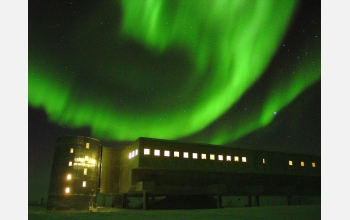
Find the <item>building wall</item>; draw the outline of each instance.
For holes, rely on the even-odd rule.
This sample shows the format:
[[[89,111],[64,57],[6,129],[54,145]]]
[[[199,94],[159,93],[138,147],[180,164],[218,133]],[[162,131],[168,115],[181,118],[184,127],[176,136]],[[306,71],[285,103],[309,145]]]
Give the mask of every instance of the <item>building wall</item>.
[[[120,161],[121,151],[120,149],[105,147],[104,145],[102,152],[101,174],[100,187],[100,193],[117,193],[119,192],[119,188],[120,166]]]

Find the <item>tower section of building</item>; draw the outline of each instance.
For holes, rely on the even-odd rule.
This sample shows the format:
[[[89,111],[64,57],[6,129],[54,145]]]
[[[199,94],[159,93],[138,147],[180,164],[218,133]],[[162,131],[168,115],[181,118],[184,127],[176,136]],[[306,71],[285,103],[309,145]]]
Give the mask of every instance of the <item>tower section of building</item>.
[[[47,206],[47,211],[72,210],[84,210],[89,208],[89,202],[94,202],[96,198],[96,194],[99,190],[100,180],[101,151],[102,147],[99,140],[90,137],[74,136],[64,136],[56,138],[55,149],[50,180],[48,201]]]

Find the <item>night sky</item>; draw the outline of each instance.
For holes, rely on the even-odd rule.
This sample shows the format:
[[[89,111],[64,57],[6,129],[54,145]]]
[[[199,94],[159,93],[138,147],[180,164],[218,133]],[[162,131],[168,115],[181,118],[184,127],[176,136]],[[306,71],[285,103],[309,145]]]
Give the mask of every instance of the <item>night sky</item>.
[[[141,136],[190,142],[205,143],[252,149],[272,150],[321,155],[321,1],[310,0],[306,1],[278,0],[265,1],[199,0],[158,1],[154,0],[94,1],[48,1],[30,0],[28,6],[28,201],[34,201],[47,196],[55,140],[58,136],[67,135],[89,136],[100,140],[103,145],[121,148]]]

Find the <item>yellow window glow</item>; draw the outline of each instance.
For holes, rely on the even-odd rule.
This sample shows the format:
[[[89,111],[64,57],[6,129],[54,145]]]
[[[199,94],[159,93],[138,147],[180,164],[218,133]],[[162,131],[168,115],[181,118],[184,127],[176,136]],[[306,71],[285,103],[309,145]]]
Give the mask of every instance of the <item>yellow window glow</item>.
[[[174,151],[174,157],[179,157],[179,151]]]
[[[154,156],[160,156],[160,150],[156,149],[154,151]]]
[[[312,162],[312,167],[316,167],[316,163],[314,162]]]
[[[193,159],[197,159],[198,158],[198,154],[197,153],[193,153],[192,156]]]
[[[82,183],[82,187],[86,187],[86,181],[83,181]]]
[[[265,159],[263,157],[263,163],[265,163]]]
[[[131,154],[132,159],[135,155],[135,151],[132,151]]]
[[[86,149],[89,149],[90,146],[89,143],[86,143]]]
[[[302,166],[304,166],[304,162],[302,160],[301,165]]]
[[[222,160],[221,161],[223,160],[223,155],[218,155],[218,160]]]
[[[138,154],[138,149],[136,149],[135,152],[135,156],[139,155]]]
[[[89,157],[87,156],[85,156],[85,161],[88,161]]]
[[[214,154],[210,154],[210,160],[215,160],[215,155]]]
[[[239,157],[238,156],[234,156],[234,160],[235,162],[239,162]]]
[[[65,188],[65,193],[70,193],[70,188],[68,187]]]
[[[74,148],[70,148],[70,153],[73,153],[74,152]]]
[[[206,159],[206,154],[203,154],[202,152],[201,157],[202,159]]]
[[[67,180],[71,180],[71,174],[68,174],[67,176]]]
[[[164,156],[167,157],[171,156],[170,155],[170,151],[166,150],[164,152]]]
[[[87,168],[84,168],[84,175],[87,175]]]
[[[242,162],[247,162],[246,157],[242,157]]]
[[[132,157],[131,158],[131,154],[130,152],[128,158],[131,159]]]
[[[293,162],[291,161],[289,161],[289,165],[292,166],[293,164]]]
[[[150,155],[150,149],[145,148],[144,151],[144,155]]]
[[[69,161],[68,166],[72,166],[72,161]]]
[[[231,161],[231,156],[227,155],[226,158],[227,161]]]
[[[184,152],[183,155],[184,158],[188,158],[188,152]]]

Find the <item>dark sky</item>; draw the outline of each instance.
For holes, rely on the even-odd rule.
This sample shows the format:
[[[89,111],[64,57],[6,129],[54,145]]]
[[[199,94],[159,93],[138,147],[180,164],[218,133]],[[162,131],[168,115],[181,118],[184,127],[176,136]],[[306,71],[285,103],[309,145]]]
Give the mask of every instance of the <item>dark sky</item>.
[[[106,146],[122,147],[141,136],[192,142],[208,143],[243,148],[272,150],[321,155],[321,1],[308,0],[294,6],[292,1],[271,1],[271,5],[263,1],[249,1],[245,4],[220,5],[210,1],[191,1],[190,5],[184,4],[188,1],[167,1],[163,4],[150,4],[146,1],[111,1],[58,1],[52,2],[37,0],[29,2],[28,13],[28,200],[32,201],[47,198],[49,179],[55,140],[58,136],[67,135],[90,136],[98,139]]]

